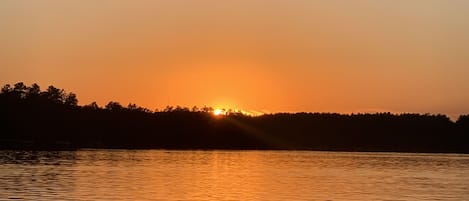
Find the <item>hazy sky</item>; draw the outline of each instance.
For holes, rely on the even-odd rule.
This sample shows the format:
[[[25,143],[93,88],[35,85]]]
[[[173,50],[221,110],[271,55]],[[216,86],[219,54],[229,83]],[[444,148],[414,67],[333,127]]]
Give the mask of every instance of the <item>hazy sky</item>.
[[[96,100],[101,106],[113,99],[125,104],[131,102],[153,109],[168,105],[199,106],[206,105],[265,112],[324,111],[347,113],[385,111],[457,114],[469,112],[469,1],[460,0],[224,0],[46,0],[0,0],[0,84],[22,81],[29,85],[35,81],[44,88],[51,84],[77,93],[81,105]]]

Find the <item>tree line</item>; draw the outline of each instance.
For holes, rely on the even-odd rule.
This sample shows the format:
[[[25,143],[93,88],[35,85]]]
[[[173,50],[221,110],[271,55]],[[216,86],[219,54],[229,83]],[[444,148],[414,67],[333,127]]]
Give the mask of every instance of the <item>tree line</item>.
[[[469,153],[469,115],[462,115],[455,123],[446,116],[439,114],[397,114],[385,113],[363,114],[309,113],[286,113],[266,114],[259,116],[250,116],[234,111],[228,111],[224,116],[213,116],[213,108],[207,107],[198,108],[176,107],[169,106],[161,110],[153,111],[131,103],[126,106],[112,100],[102,108],[95,102],[80,107],[76,94],[51,86],[42,91],[37,83],[28,86],[21,82],[12,85],[8,84],[2,87],[0,94],[0,149],[65,149],[98,148],[153,149],[270,149],[303,150],[354,151],[442,152]]]

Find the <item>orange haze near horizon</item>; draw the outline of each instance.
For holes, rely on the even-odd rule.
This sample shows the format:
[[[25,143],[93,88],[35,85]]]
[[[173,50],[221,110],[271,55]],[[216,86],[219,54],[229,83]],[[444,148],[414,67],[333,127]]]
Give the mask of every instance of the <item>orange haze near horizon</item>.
[[[331,0],[210,0],[192,1],[178,0],[136,1],[118,0],[71,0],[67,1],[51,0],[2,0],[0,6],[0,84],[22,81],[29,84],[36,82],[44,88],[51,85],[77,93],[81,105],[96,101],[102,106],[113,99],[125,105],[130,102],[152,109],[163,108],[167,105],[198,106],[209,106],[261,112],[380,112],[385,111],[398,112],[441,113],[453,116],[469,113],[469,8],[469,1],[413,0],[359,0],[353,1]]]

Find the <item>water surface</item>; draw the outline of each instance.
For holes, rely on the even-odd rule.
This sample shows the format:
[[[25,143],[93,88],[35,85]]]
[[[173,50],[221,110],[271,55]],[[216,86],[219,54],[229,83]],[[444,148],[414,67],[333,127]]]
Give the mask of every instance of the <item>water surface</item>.
[[[469,155],[451,154],[362,153],[291,151],[176,151],[154,150],[82,150],[61,152],[0,151],[0,200],[14,199],[19,200],[176,200],[204,200],[209,201],[238,200],[412,200],[469,200]]]

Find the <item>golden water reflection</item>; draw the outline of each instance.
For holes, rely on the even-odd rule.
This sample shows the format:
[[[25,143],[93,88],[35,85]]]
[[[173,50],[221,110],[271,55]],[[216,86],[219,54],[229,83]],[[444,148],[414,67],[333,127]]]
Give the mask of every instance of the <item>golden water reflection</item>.
[[[0,151],[0,198],[35,200],[211,200],[433,200],[469,200],[469,155],[441,154],[356,153],[283,151],[181,151],[147,150],[132,151],[120,150],[84,150],[75,152],[22,152]]]

